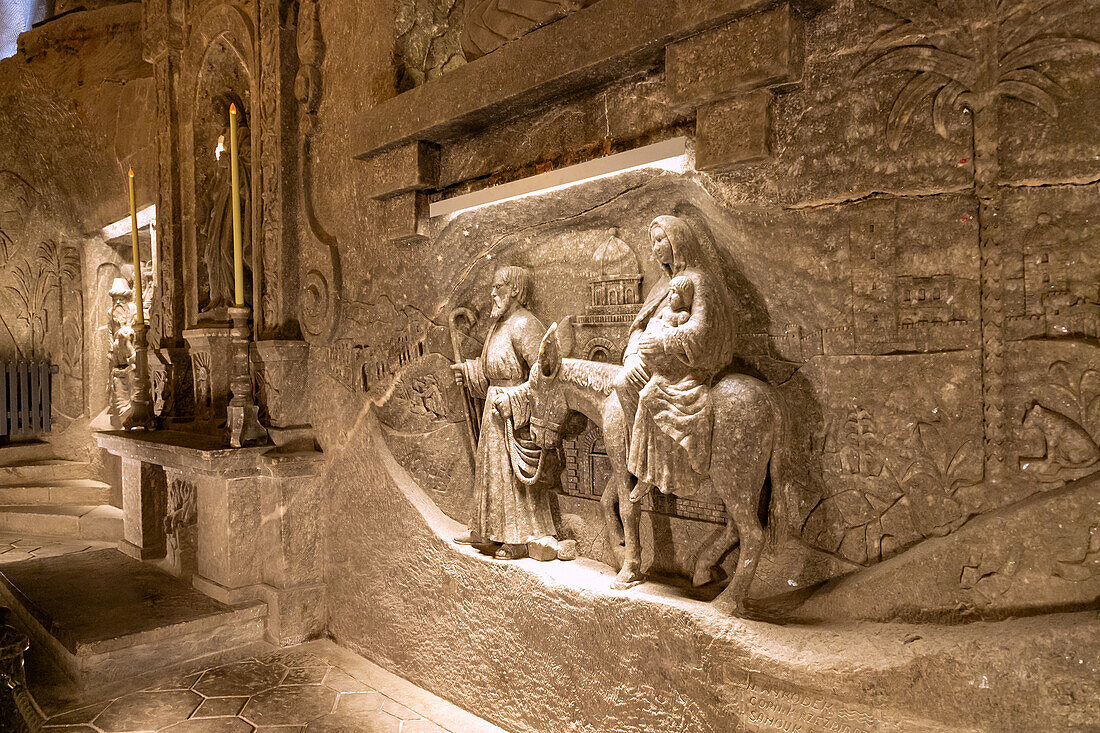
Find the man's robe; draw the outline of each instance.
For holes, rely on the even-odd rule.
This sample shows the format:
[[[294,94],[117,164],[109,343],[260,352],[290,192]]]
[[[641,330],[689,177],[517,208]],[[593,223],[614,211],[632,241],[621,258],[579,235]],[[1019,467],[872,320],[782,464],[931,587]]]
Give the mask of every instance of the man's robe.
[[[492,398],[506,388],[519,386],[526,381],[531,365],[537,361],[539,346],[545,330],[543,324],[525,308],[518,308],[491,327],[480,358],[463,362],[463,374],[471,393],[486,400],[481,421],[475,481],[476,511],[471,532],[480,539],[509,544],[520,544],[556,534],[550,506],[550,489],[544,485],[527,486],[516,478],[515,451],[509,450],[509,442],[525,446],[530,453],[532,445],[528,426],[529,410],[513,399],[513,419],[508,421],[492,409]],[[530,475],[531,466],[517,467]],[[510,424],[514,434],[508,435]]]

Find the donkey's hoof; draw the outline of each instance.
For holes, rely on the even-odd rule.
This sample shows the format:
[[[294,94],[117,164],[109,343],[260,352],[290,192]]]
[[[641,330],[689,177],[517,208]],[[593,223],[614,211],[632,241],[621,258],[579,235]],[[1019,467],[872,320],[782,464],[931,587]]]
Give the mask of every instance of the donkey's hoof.
[[[703,567],[697,567],[694,572],[692,580],[693,586],[698,587],[709,584],[716,579],[714,569],[710,566]]]
[[[629,571],[624,569],[618,573],[615,579],[611,584],[611,588],[617,590],[626,590],[634,587],[640,584],[644,581],[644,577],[641,573]]]
[[[744,602],[729,598],[723,598],[721,595],[714,599],[711,604],[713,608],[724,614],[736,617],[744,617],[746,611]]]

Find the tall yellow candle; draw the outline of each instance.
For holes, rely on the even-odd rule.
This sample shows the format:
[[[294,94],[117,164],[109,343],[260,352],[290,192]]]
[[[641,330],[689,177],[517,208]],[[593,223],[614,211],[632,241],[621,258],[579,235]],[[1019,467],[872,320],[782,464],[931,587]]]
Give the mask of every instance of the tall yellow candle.
[[[134,286],[133,291],[136,314],[136,325],[142,325],[144,321],[141,275],[141,269],[139,252],[138,233],[134,179],[134,173],[131,168],[128,173],[129,197],[132,232],[132,241],[134,276]]]
[[[239,183],[237,128],[237,110],[234,103],[230,105],[230,155],[232,198],[232,214],[234,257],[234,269],[235,305],[242,308],[245,304],[244,295],[244,275],[243,248],[241,228],[240,196]]]

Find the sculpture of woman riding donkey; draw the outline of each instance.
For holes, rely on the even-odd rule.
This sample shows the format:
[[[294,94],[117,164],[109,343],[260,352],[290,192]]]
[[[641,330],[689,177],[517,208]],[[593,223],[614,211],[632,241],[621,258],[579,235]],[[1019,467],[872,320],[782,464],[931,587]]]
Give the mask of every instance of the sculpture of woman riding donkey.
[[[669,279],[653,289],[632,325],[622,366],[567,358],[572,341],[570,324],[552,325],[542,340],[537,362],[524,389],[530,398],[530,424],[535,442],[545,450],[559,445],[562,425],[571,412],[582,412],[602,430],[612,472],[601,501],[611,547],[623,547],[623,562],[613,587],[628,588],[643,581],[639,536],[640,498],[653,489],[682,496],[692,494],[709,482],[727,510],[727,524],[720,534],[700,549],[693,570],[693,584],[702,585],[712,581],[712,570],[727,552],[739,545],[738,563],[731,583],[713,602],[725,611],[740,614],[764,544],[765,530],[759,515],[761,495],[770,468],[773,488],[768,525],[774,526],[783,485],[776,474],[783,433],[782,411],[772,386],[745,374],[725,373],[733,358],[734,338],[728,292],[724,281],[707,263],[698,240],[687,221],[673,216],[660,216],[650,226],[653,254]]]

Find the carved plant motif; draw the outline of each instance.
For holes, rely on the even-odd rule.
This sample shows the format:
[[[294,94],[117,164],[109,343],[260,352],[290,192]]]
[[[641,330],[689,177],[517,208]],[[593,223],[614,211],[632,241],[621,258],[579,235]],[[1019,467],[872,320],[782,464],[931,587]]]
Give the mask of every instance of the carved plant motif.
[[[182,534],[185,529],[196,524],[197,520],[197,494],[195,484],[179,479],[175,479],[168,486],[168,502],[166,515],[163,523],[166,536],[171,549],[177,552],[181,545]]]
[[[79,251],[73,247],[68,247],[54,239],[41,241],[35,254],[35,263],[40,269],[40,275],[48,279],[50,288],[56,296],[55,312],[59,322],[69,321],[63,326],[62,342],[63,346],[62,363],[65,368],[65,374],[74,378],[80,378],[82,355],[82,339],[79,315],[75,320],[65,319],[64,298],[65,285],[76,281],[78,292],[81,267]]]
[[[955,3],[932,0],[873,0],[874,4],[894,14],[901,22],[872,41],[868,51],[877,55],[860,72],[906,72],[911,75],[894,100],[887,122],[887,141],[895,151],[900,144],[904,129],[920,105],[931,98],[933,125],[940,136],[947,137],[946,113],[962,107],[971,113],[974,187],[979,203],[983,400],[985,433],[983,439],[987,478],[996,480],[1004,475],[1004,447],[1006,436],[1004,389],[1004,355],[1005,327],[1001,240],[997,217],[1000,201],[997,148],[1000,135],[999,102],[1009,97],[1033,105],[1056,117],[1058,86],[1038,65],[1079,54],[1100,52],[1100,44],[1081,37],[1052,35],[1053,26],[1086,6],[1074,0],[961,0]]]
[[[47,302],[51,289],[56,286],[45,272],[25,261],[19,263],[12,271],[13,285],[8,285],[4,288],[13,295],[18,309],[17,318],[27,324],[31,331],[30,351],[32,356],[36,355],[38,345],[42,339],[36,338],[40,334],[44,335],[48,325]]]
[[[1052,363],[1048,370],[1049,381],[1037,390],[1040,402],[1050,409],[1056,410],[1079,425],[1095,438],[1100,437],[1100,371],[1091,368],[1085,369],[1075,377],[1073,368],[1067,361],[1059,360]]]
[[[907,498],[913,523],[923,537],[942,536],[954,531],[971,516],[956,497],[960,489],[978,484],[981,478],[973,476],[968,469],[976,464],[973,441],[966,440],[953,450],[943,438],[939,426],[933,423],[919,421],[913,425],[908,447],[917,455],[903,472],[898,481]]]
[[[206,352],[196,352],[193,356],[194,379],[196,396],[196,404],[207,408],[211,408],[210,365],[210,355]]]
[[[977,447],[972,439],[954,446],[937,421],[913,422],[905,441],[890,441],[890,431],[881,432],[872,412],[855,404],[838,427],[828,425],[812,439],[812,448],[821,461],[822,477],[818,483],[831,488],[806,516],[802,532],[804,539],[822,549],[862,564],[876,562],[924,538],[946,535],[959,527],[974,513],[966,489],[980,484],[974,468],[980,464]]]
[[[848,414],[844,427],[845,431],[845,447],[841,452],[842,466],[847,473],[869,476],[876,476],[882,471],[882,463],[876,454],[879,441],[871,413],[855,404]]]

